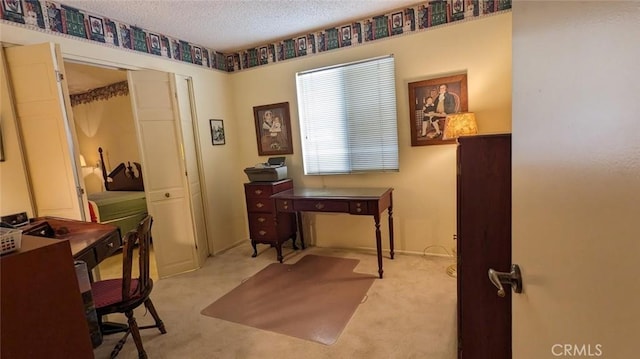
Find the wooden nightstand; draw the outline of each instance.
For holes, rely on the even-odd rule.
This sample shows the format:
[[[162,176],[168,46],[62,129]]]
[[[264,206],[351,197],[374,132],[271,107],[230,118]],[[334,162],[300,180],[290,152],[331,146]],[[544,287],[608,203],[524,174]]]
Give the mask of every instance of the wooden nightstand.
[[[294,188],[292,179],[286,179],[284,180],[269,182],[253,182],[244,184],[248,216],[249,228],[251,243],[254,250],[252,257],[257,257],[257,243],[269,244],[276,247],[278,260],[281,264],[283,260],[282,251],[282,243],[289,239],[292,240],[294,249],[298,249],[295,243],[296,235],[296,220],[295,213],[277,213],[275,205],[275,200],[269,197],[274,194]]]

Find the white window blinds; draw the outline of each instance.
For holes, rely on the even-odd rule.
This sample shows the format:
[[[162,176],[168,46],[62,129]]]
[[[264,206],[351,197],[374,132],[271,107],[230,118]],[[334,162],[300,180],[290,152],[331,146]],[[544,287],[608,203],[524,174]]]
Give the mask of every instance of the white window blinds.
[[[397,171],[399,167],[398,162],[398,151],[394,61],[393,56],[386,56],[367,60],[297,73],[296,79],[304,171],[305,175],[340,174],[380,171]]]

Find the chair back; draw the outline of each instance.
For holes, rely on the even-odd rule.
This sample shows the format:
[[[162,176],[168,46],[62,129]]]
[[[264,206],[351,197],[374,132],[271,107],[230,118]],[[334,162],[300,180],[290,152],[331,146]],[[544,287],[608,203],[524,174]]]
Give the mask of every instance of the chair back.
[[[459,95],[455,93],[451,92],[449,93],[452,95],[453,95],[455,102],[455,108],[454,113],[462,112],[461,111],[461,101]]]
[[[126,234],[123,247],[122,301],[125,302],[137,294],[150,292],[152,287],[149,270],[150,254],[151,229],[153,221],[152,216],[148,215],[138,224],[136,229],[130,231]],[[138,244],[139,256],[139,275],[136,287],[132,288],[132,277],[133,255],[136,243]]]

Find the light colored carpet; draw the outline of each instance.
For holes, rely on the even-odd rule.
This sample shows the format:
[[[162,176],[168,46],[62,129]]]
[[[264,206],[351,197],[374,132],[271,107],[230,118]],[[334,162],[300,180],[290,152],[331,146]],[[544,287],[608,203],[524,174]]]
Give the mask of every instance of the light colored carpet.
[[[384,279],[376,279],[368,292],[368,300],[360,305],[335,344],[329,346],[201,315],[200,311],[212,302],[212,298],[219,298],[274,261],[273,249],[267,247],[255,258],[251,258],[252,250],[248,242],[207,260],[204,267],[196,271],[155,282],[151,298],[169,333],[162,335],[155,329],[142,330],[142,339],[149,358],[258,358],[262,359],[279,358],[405,358],[450,359],[456,358],[456,280],[446,274],[446,267],[453,262],[450,258],[397,254],[395,259],[384,258]],[[377,275],[377,261],[375,252],[368,252],[312,247],[302,251],[285,250],[285,264],[295,263],[307,254],[354,258],[360,261],[354,272]],[[107,358],[121,335],[104,336],[104,343],[94,351],[97,359]],[[137,358],[137,352],[133,341],[130,337],[117,358]],[[136,312],[139,325],[153,324],[153,318],[140,307]],[[125,317],[110,316],[109,320],[120,321]],[[315,310],[311,303],[308,310]]]
[[[366,294],[376,278],[373,274],[362,274],[353,272],[359,261],[355,259],[323,256],[308,254],[293,264],[272,263],[214,302],[203,310],[202,314],[208,316],[329,345],[334,344],[358,307],[366,298]]]

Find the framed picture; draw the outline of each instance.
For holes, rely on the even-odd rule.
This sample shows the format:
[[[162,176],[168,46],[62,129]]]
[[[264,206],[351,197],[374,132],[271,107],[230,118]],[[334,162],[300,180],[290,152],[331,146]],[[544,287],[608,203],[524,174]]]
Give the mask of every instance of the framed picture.
[[[194,53],[194,63],[200,65],[202,65],[202,49],[199,47],[195,46],[193,47]]]
[[[24,15],[21,2],[20,0],[2,0],[2,3],[4,12],[9,12],[20,15]]]
[[[341,47],[350,46],[351,44],[351,25],[348,25],[341,27]]]
[[[258,152],[259,156],[270,155],[292,154],[293,150],[292,145],[289,106],[288,102],[253,107],[255,123]]]
[[[156,55],[161,55],[162,53],[160,36],[156,34],[150,33],[149,32],[150,46],[150,53]]]
[[[434,145],[456,143],[455,139],[443,140],[443,133],[446,115],[451,113],[468,112],[467,79],[467,74],[461,74],[408,83],[410,115],[411,141],[412,146]]]
[[[403,14],[402,12],[392,13],[392,34],[397,35],[395,34],[400,34],[402,33],[403,25]]]
[[[212,145],[224,145],[225,143],[225,134],[224,129],[223,120],[214,119],[210,119],[210,126],[212,141]]]
[[[90,38],[95,41],[105,42],[105,38],[104,25],[103,19],[89,15],[90,31]]]
[[[260,58],[260,64],[263,65],[268,63],[268,53],[266,45],[265,47],[261,47],[259,50]]]
[[[297,45],[298,43],[297,50],[297,56],[302,56],[306,55],[307,51],[307,46],[306,37],[301,37],[297,39]]]

